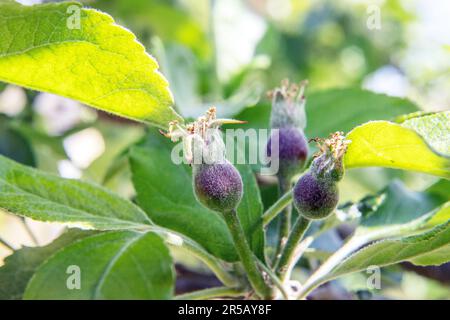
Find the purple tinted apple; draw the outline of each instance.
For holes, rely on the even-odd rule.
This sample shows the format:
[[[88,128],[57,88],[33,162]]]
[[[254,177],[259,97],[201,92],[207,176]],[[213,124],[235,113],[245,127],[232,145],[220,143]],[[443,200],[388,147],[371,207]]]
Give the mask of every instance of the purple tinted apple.
[[[302,131],[294,127],[290,127],[288,128],[284,128],[278,129],[277,133],[274,132],[271,136],[267,144],[266,151],[267,149],[267,155],[270,159],[276,156],[276,150],[272,150],[272,142],[276,142],[273,140],[278,134],[278,151],[279,167],[278,176],[288,179],[301,171],[305,163],[308,156],[308,143]]]
[[[335,182],[328,179],[322,179],[316,175],[310,172],[308,172],[299,179],[294,188],[293,201],[294,205],[300,214],[309,219],[323,219],[329,216],[335,209],[338,203],[339,195],[337,186]]]
[[[201,204],[210,209],[221,212],[226,212],[237,208],[241,200],[243,193],[243,183],[240,175],[236,168],[232,164],[227,161],[222,163],[194,165],[193,178],[193,184],[196,197]]]

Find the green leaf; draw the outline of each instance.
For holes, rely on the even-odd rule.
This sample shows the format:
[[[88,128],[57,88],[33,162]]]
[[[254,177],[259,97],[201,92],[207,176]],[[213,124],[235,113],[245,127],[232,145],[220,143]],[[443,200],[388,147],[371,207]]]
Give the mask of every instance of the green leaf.
[[[448,247],[450,243],[450,221],[446,222],[430,230],[411,236],[394,239],[383,240],[370,245],[358,251],[347,259],[328,275],[326,279],[331,279],[349,273],[364,270],[371,265],[384,266],[397,263],[403,261],[424,258],[421,262],[426,262],[430,254],[438,252],[442,253],[445,247],[448,253]],[[450,260],[450,255],[441,256],[440,264]],[[437,261],[433,260],[433,264]]]
[[[422,266],[439,265],[446,263],[450,260],[450,244],[446,244],[448,245],[441,247],[441,248],[421,255],[411,260],[413,264]]]
[[[19,132],[13,128],[8,125],[8,119],[0,115],[0,154],[19,162],[31,166],[35,166],[36,162],[31,146],[28,140]]]
[[[318,91],[306,94],[307,101],[306,105],[307,125],[305,129],[305,133],[308,138],[321,137],[326,137],[331,133],[338,131],[342,131],[347,132],[356,126],[371,120],[389,120],[394,119],[403,114],[417,111],[417,107],[411,102],[405,99],[391,97],[381,94],[377,94],[357,88],[342,88]],[[247,124],[240,125],[239,127],[245,129],[253,128],[258,129],[265,129],[269,128],[271,108],[270,103],[261,103],[255,106],[247,108],[242,112],[235,116],[236,119],[247,121]],[[257,146],[260,150],[265,150],[264,139],[258,139]],[[230,128],[234,129],[238,126],[234,125]],[[252,143],[246,140],[246,144]],[[251,147],[247,145],[247,151]],[[256,169],[260,166],[255,166]]]
[[[38,154],[35,155],[36,161],[40,165],[39,152],[43,152],[42,149],[49,149],[59,157],[64,159],[68,157],[63,146],[63,136],[59,137],[51,136],[44,132],[32,126],[28,123],[24,122],[10,122],[11,128],[25,138],[31,145],[33,150]],[[24,163],[14,158],[13,159],[19,162]]]
[[[347,139],[351,141],[345,156],[344,160],[346,168],[352,168],[376,166],[394,168],[421,172],[435,175],[450,179],[450,158],[437,152],[431,148],[424,138],[414,131],[399,124],[385,121],[371,121],[355,128],[347,135]],[[438,134],[449,135],[450,133],[444,131]],[[423,117],[422,121],[428,123],[428,119]],[[434,130],[440,131],[438,127]]]
[[[0,41],[0,80],[37,90],[45,91],[78,100],[88,105],[124,117],[145,122],[166,129],[169,121],[180,118],[171,107],[173,103],[167,82],[159,72],[157,63],[136,40],[132,33],[116,24],[110,16],[93,9],[80,8],[80,4],[73,2],[54,3],[30,6],[22,6],[16,2],[0,2],[0,33],[2,37]],[[80,21],[79,28],[76,22],[79,12]]]
[[[303,291],[307,292],[318,285],[342,275],[363,270],[372,265],[382,266],[416,258],[424,254],[437,251],[437,256],[427,258],[436,261],[442,258],[441,249],[450,243],[450,209],[448,201],[448,196],[444,196],[440,190],[443,185],[439,182],[422,193],[407,190],[398,182],[393,182],[381,195],[374,199],[374,207],[362,217],[360,225],[356,229],[354,233],[343,246],[327,259],[323,264],[306,282]],[[368,207],[366,199],[361,207]],[[426,242],[429,237],[430,243]]]
[[[47,246],[39,247],[25,247],[16,251],[5,259],[4,264],[0,269],[0,300],[22,299],[24,292],[29,281],[38,267],[47,259],[57,251],[67,245],[85,237],[93,234],[92,231],[83,231],[76,229],[71,229]]]
[[[137,194],[136,201],[156,224],[187,235],[205,247],[209,252],[226,260],[234,260],[238,257],[233,250],[231,236],[227,231],[225,223],[218,214],[205,208],[198,204],[192,192],[190,168],[183,165],[177,166],[172,163],[170,158],[169,145],[156,141],[151,141],[150,144],[140,147],[132,147],[130,153],[130,162],[133,183]]]
[[[312,92],[306,94],[307,101],[306,105],[307,125],[305,132],[308,137],[326,137],[331,133],[337,131],[342,131],[347,132],[356,126],[371,120],[387,120],[394,119],[403,114],[417,111],[417,107],[409,100],[391,97],[382,94],[378,94],[355,88],[339,88]],[[263,128],[268,128],[271,108],[269,104],[262,104],[248,108],[235,117],[238,119],[250,122],[242,127]]]
[[[54,175],[45,173],[19,164],[0,155],[0,207],[14,214],[42,221],[65,223],[69,225],[77,225],[89,228],[105,230],[145,228],[152,224],[150,220],[143,211],[130,202],[97,185],[77,180],[64,179]]]
[[[320,137],[326,137],[331,133],[337,131],[342,131],[347,132],[356,126],[371,120],[386,120],[393,119],[401,114],[410,113],[418,110],[416,105],[408,100],[375,93],[357,88],[346,88],[342,89],[333,89],[314,92],[307,95],[306,114],[307,112],[307,124],[306,133],[309,138]]]
[[[440,224],[444,223],[450,220],[450,207],[448,204],[444,206],[427,221],[426,226],[429,227],[433,227]],[[448,196],[445,199],[447,202],[449,198],[450,200],[450,196],[446,195]],[[450,191],[450,188],[446,190]]]
[[[192,189],[191,168],[184,164],[176,165],[171,161],[171,150],[175,145],[165,138],[152,134],[141,144],[132,148],[130,152],[130,161],[133,182],[137,195],[137,202],[156,224],[176,231],[186,235],[200,244],[211,253],[227,261],[236,261],[238,258],[234,248],[231,236],[223,219],[218,213],[207,209],[197,202]],[[249,241],[254,252],[263,260],[263,245],[264,241],[260,219],[262,212],[262,205],[255,179],[247,167],[239,167],[244,183],[244,197],[238,209],[238,214]]]
[[[428,265],[439,265],[450,261],[450,243],[437,250],[431,251],[421,255],[411,260],[411,262],[417,265],[427,266]],[[427,223],[427,226],[437,226],[450,221],[450,202],[449,202],[441,208]],[[450,197],[446,198],[449,199]]]
[[[413,130],[423,137],[430,146],[439,153],[450,156],[450,111],[443,112],[421,115],[415,117],[411,117],[405,120],[401,124],[402,126]]]
[[[408,190],[403,184],[398,181],[393,181],[383,192],[379,199],[381,202],[374,211],[367,214],[362,218],[356,232],[361,233],[372,231],[377,228],[384,228],[406,224],[427,214],[447,200],[449,198],[443,198],[431,192],[416,192]]]
[[[103,233],[85,238],[63,248],[43,263],[38,269],[28,284],[24,297],[26,299],[168,299],[172,296],[174,284],[174,272],[171,258],[169,252],[162,239],[154,233],[142,233],[127,231],[116,231]],[[72,266],[78,267],[80,278],[80,290],[69,286],[76,283],[72,278],[77,276],[76,271],[72,273],[68,268]]]
[[[443,215],[446,211],[439,208],[450,198],[440,193],[441,182],[436,183],[429,188],[422,192],[418,192],[409,190],[399,181],[394,181],[389,185],[376,197],[370,200],[363,200],[357,207],[367,207],[355,231],[351,241],[362,246],[372,241],[390,237],[409,235],[415,232],[419,229],[430,228],[447,221]]]
[[[205,33],[195,17],[190,16],[189,12],[182,10],[177,6],[157,0],[130,0],[126,1],[114,0],[98,0],[89,4],[101,10],[109,13],[113,16],[129,23],[132,30],[143,30],[142,33],[148,32],[149,29],[157,36],[166,41],[180,44],[186,46],[200,56],[206,58],[210,56],[211,50],[206,33]]]
[[[450,180],[442,179],[440,180],[429,187],[426,189],[427,193],[431,194],[437,197],[439,197],[443,199],[450,199]]]

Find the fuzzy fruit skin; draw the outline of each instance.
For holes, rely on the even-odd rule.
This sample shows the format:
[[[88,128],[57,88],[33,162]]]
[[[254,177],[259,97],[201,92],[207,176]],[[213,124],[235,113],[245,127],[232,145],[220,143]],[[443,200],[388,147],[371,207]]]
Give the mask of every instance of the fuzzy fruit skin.
[[[329,216],[334,210],[338,204],[339,196],[338,189],[336,183],[327,179],[322,179],[318,177],[310,172],[308,172],[299,179],[294,188],[294,192],[293,199],[294,205],[300,214],[309,219],[323,219]]]
[[[237,208],[242,198],[243,192],[243,184],[241,176],[235,167],[227,161],[226,162],[213,164],[202,164],[194,167],[194,177],[193,181],[195,193],[197,200],[206,207],[215,211],[224,212],[230,211]]]
[[[308,155],[308,143],[302,131],[294,127],[290,127],[288,128],[282,128],[278,129],[279,157],[279,176],[289,179],[294,175],[300,172],[304,165]],[[272,139],[275,134],[272,134],[267,144],[267,156],[272,157]]]

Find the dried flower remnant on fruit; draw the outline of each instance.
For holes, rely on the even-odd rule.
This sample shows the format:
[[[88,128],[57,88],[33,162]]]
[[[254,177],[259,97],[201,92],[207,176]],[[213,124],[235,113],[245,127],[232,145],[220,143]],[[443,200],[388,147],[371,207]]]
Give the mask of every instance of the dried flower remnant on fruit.
[[[216,116],[216,108],[212,107],[207,110],[205,115],[200,117],[195,121],[186,125],[182,125],[177,121],[173,121],[169,123],[169,128],[168,132],[160,132],[165,136],[176,142],[182,139],[184,156],[189,164],[198,164],[207,163],[205,164],[219,163],[225,161],[225,145],[221,136],[220,127],[223,124],[228,124],[245,123],[242,121],[231,119],[218,119]]]
[[[288,79],[282,80],[282,82],[280,87],[268,92],[268,97],[272,100],[271,125],[271,129],[282,128],[295,127],[303,130],[306,126],[306,121],[305,108],[306,102],[305,91],[308,84],[307,79],[298,84],[290,83]]]
[[[294,205],[300,214],[309,219],[322,219],[328,217],[335,209],[339,200],[339,194],[337,186],[337,182],[342,179],[344,173],[343,160],[342,160],[348,145],[349,141],[345,139],[342,132],[336,132],[326,139],[314,139],[319,145],[319,151],[314,157],[313,163],[310,168],[297,182],[294,188],[294,194],[293,199]]]
[[[195,196],[200,203],[209,209],[224,213],[229,212],[237,208],[242,198],[243,192],[243,183],[240,175],[238,171],[225,157],[225,146],[219,129],[222,124],[227,123],[242,123],[242,121],[227,119],[216,119],[216,110],[213,106],[207,112],[205,116],[199,117],[196,121],[185,126],[181,126],[176,121],[170,124],[168,133],[163,133],[165,136],[170,138],[175,142],[182,138],[184,155],[193,170],[193,187]]]
[[[343,132],[335,132],[325,139],[316,138],[311,140],[318,142],[319,151],[315,155],[311,167],[311,171],[316,175],[321,177],[330,179],[333,181],[338,181],[342,179],[344,172],[343,158],[348,146],[351,142],[350,140],[346,140]]]

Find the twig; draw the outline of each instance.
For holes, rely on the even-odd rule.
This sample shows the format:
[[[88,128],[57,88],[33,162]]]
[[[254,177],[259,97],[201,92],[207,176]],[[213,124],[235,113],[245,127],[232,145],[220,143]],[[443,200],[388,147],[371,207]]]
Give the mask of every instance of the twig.
[[[274,274],[272,270],[265,265],[259,260],[257,260],[259,265],[267,274],[271,279],[274,284],[280,291],[285,300],[289,300],[289,295],[283,285],[279,278]]]
[[[301,241],[294,251],[291,261],[287,266],[286,272],[284,276],[284,279],[290,279],[292,271],[300,259],[313,241],[315,239],[312,237],[308,237]]]
[[[294,257],[296,248],[298,244],[302,239],[311,222],[309,219],[305,218],[300,214],[289,236],[286,244],[283,250],[276,266],[275,265],[276,274],[283,280],[285,275],[287,271],[288,266],[292,264],[292,261]]]
[[[282,197],[278,199],[278,201],[273,204],[263,215],[263,225],[266,226],[284,209],[292,202],[293,193],[291,189],[290,191],[286,192]]]
[[[286,244],[290,232],[291,226],[292,206],[293,205],[289,203],[283,210],[281,213],[278,232],[278,241],[275,254],[272,265],[276,266],[279,262],[279,260]],[[291,185],[290,180],[285,179],[280,177],[279,180],[279,197],[282,198],[285,194],[291,190]]]
[[[236,210],[233,210],[228,212],[224,212],[223,215],[225,221],[232,236],[235,247],[238,254],[247,274],[248,279],[258,295],[260,297],[264,299],[268,299],[272,296],[272,291],[261,274],[258,268],[253,254],[248,243],[238,217]]]

